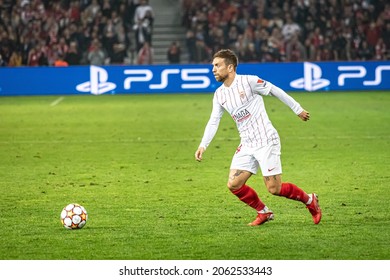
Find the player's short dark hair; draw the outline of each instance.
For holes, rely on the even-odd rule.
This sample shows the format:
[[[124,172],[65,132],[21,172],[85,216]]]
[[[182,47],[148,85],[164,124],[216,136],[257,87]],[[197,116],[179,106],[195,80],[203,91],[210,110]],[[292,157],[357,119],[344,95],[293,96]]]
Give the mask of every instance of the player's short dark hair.
[[[231,50],[229,49],[222,49],[220,50],[214,54],[213,59],[218,57],[224,59],[226,65],[228,65],[232,64],[235,70],[237,70],[236,69],[238,65],[238,58],[236,54]]]

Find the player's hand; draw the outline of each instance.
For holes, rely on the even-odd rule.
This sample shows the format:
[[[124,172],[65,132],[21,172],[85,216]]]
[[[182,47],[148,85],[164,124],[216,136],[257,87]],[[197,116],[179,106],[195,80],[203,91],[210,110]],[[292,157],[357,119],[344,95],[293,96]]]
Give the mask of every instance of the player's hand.
[[[205,150],[205,148],[203,147],[199,147],[195,153],[195,158],[197,161],[201,161],[202,160],[202,156]]]
[[[310,118],[310,113],[304,110],[298,115],[303,121],[308,121]]]

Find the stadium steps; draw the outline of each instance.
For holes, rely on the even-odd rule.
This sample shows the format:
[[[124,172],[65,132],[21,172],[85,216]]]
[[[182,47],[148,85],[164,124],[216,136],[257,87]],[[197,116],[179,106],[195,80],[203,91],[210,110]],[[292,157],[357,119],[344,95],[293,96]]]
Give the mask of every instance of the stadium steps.
[[[187,50],[185,44],[185,28],[181,24],[181,19],[182,15],[181,12],[180,1],[170,0],[149,0],[149,4],[152,6],[155,16],[152,42],[154,53],[154,64],[168,64],[167,56],[167,52],[172,42],[176,41],[180,45],[181,51],[181,62],[184,63],[188,61],[187,56]]]

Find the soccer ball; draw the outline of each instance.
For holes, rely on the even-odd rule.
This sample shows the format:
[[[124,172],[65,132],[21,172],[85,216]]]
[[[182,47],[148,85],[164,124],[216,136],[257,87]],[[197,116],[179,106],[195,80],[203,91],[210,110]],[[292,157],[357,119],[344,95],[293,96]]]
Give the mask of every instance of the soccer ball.
[[[75,203],[73,203],[64,207],[62,211],[60,216],[62,225],[67,229],[80,229],[84,227],[87,221],[88,217],[87,211],[86,211],[84,207],[79,204]]]

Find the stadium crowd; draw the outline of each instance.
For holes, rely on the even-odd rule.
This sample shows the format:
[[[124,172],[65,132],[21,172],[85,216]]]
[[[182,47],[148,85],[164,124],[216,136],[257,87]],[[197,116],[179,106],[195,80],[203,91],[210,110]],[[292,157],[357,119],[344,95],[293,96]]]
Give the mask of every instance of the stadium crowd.
[[[182,0],[183,11],[182,22],[187,29],[186,40],[190,62],[208,62],[212,53],[221,48],[231,48],[236,52],[242,62],[260,62],[322,61],[381,60],[390,60],[390,4],[388,0],[242,0]]]
[[[70,65],[91,64],[95,65],[133,63],[135,61],[140,64],[149,62],[147,50],[151,42],[154,16],[153,10],[146,0],[56,0],[52,1],[46,0],[0,0],[0,66],[16,66],[25,65],[30,66],[53,65],[63,66]]]
[[[186,47],[190,63],[209,63],[213,52],[221,48],[231,48],[236,52],[242,62],[316,61],[359,60],[390,60],[390,4],[386,0],[179,0],[182,6],[182,23],[186,28]],[[0,66],[80,65],[127,64],[153,64],[152,45],[153,24],[155,15],[147,0],[0,0]],[[180,46],[172,44],[168,51],[168,63],[180,63]]]

